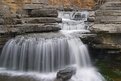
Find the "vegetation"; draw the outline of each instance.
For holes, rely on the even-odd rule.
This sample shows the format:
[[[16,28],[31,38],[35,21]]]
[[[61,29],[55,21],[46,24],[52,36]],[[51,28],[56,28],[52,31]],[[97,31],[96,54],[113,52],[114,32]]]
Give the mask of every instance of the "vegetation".
[[[104,61],[101,61],[97,62],[97,65],[100,70],[100,71],[103,75],[107,81],[121,81],[121,67],[120,66],[116,66],[112,64],[110,64]]]

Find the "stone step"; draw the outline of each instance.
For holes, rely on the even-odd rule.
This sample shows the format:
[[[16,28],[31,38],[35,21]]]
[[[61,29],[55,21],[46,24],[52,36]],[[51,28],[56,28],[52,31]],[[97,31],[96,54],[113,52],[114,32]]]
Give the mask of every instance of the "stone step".
[[[12,25],[0,25],[0,34],[3,34],[1,35],[12,33],[10,34],[16,33],[17,30],[14,28],[16,26]]]
[[[105,8],[103,9],[105,10],[121,10],[121,7],[107,7]]]
[[[34,11],[33,9],[29,15],[32,17],[58,17],[58,13],[56,9],[35,9]]]
[[[119,2],[115,1],[117,2],[112,1],[114,2],[109,2],[107,3],[107,7],[121,7],[121,2],[117,1]]]
[[[102,7],[101,5],[100,9],[107,10],[120,10],[121,8],[121,2],[109,2],[105,3]]]
[[[109,44],[95,44],[91,47],[98,49],[102,49],[111,50],[115,50],[115,52],[120,52],[120,47],[116,47],[115,45]]]
[[[60,18],[46,17],[35,17],[37,18],[33,17],[35,18],[28,18],[16,19],[14,20],[16,24],[29,23],[33,24],[44,23],[61,23],[62,21],[62,19]]]
[[[91,30],[92,31],[94,31],[98,33],[98,32],[109,33],[115,33],[120,34],[121,32],[121,24],[97,24],[93,25],[93,26]]]
[[[95,13],[96,16],[121,16],[121,10],[97,10]]]
[[[103,23],[104,24],[110,24],[108,23],[115,24],[121,24],[121,16],[97,16],[95,20],[95,24]]]
[[[9,29],[10,30],[5,29],[7,28],[2,25],[0,25],[0,33],[4,33],[2,34],[7,33],[11,33],[9,32],[13,33],[17,33],[19,34],[26,33],[32,33],[41,32],[39,33],[44,32],[48,32],[57,31],[61,30],[61,27],[57,24],[20,24],[16,25],[6,25]]]
[[[44,9],[42,8],[46,9],[44,8],[49,9],[55,9],[55,7],[53,6],[48,5],[50,6],[46,5],[38,4],[25,4],[23,7],[24,10],[28,10],[39,9]]]
[[[18,31],[16,32],[20,34],[23,33],[30,33],[43,32],[49,32],[62,30],[61,29],[59,25],[46,25],[42,24],[44,25],[40,24],[27,24],[25,25],[18,25],[14,26],[17,28]]]

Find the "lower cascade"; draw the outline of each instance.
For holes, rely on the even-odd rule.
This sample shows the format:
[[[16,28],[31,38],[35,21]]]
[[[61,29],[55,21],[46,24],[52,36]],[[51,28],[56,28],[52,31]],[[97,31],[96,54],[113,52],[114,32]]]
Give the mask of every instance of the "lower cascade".
[[[5,45],[3,49],[2,53],[0,57],[0,67],[1,65],[0,75],[6,74],[10,76],[11,77],[24,76],[27,78],[35,78],[35,80],[33,81],[54,81],[56,77],[56,73],[61,69],[68,67],[72,67],[76,68],[76,73],[72,76],[71,80],[74,81],[105,81],[105,80],[102,75],[98,72],[96,68],[95,69],[91,63],[91,62],[87,47],[78,37],[75,37],[70,35],[64,34],[60,31],[59,33],[51,33],[35,34],[31,34],[20,36],[19,36],[8,41]],[[18,81],[16,80],[10,80],[13,81]],[[23,81],[25,80],[20,80]]]

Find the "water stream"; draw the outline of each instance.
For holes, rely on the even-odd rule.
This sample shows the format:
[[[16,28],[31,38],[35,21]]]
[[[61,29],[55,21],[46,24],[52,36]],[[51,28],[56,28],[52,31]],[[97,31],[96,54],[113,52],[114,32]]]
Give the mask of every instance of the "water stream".
[[[58,70],[63,68],[72,66],[77,68],[77,72],[72,78],[73,81],[105,81],[105,80],[102,75],[98,72],[96,68],[95,69],[91,63],[91,62],[87,47],[80,39],[76,37],[67,32],[70,32],[77,31],[82,33],[87,32],[89,32],[85,23],[86,20],[87,22],[88,13],[86,12],[80,12],[76,13],[68,12],[60,12],[59,15],[59,17],[61,17],[63,21],[63,23],[59,25],[61,25],[63,30],[61,30],[58,34],[56,33],[52,33],[46,34],[48,33],[38,34],[31,34],[20,36],[17,37],[8,41],[5,45],[2,52],[0,59],[0,67],[1,65],[0,75],[5,73],[10,76],[26,76],[26,78],[31,78],[29,77],[36,78],[37,81],[54,81],[55,77],[56,77],[56,73]]]

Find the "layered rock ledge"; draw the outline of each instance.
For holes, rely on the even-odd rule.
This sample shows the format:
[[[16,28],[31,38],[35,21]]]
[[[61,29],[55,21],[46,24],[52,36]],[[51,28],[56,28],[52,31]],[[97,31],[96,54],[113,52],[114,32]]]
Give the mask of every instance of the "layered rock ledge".
[[[99,9],[95,11],[95,20],[91,28],[90,29],[92,33],[97,34],[97,35],[93,41],[99,41],[97,42],[93,42],[93,48],[99,49],[110,50],[117,50],[115,51],[114,51],[114,55],[117,52],[119,52],[120,54],[121,50],[121,38],[120,40],[121,34],[121,9],[120,11],[121,7],[121,1],[117,0],[115,1],[111,0],[107,0],[107,2],[102,5]]]
[[[3,46],[6,42],[8,40],[13,37],[17,36],[18,35],[29,33],[35,33],[52,32],[56,32],[60,30],[61,30],[61,28],[59,24],[57,24],[62,22],[62,19],[60,18],[58,18],[58,13],[57,9],[47,6],[43,6],[39,4],[38,6],[32,6],[35,4],[28,4],[28,5],[26,4],[22,9],[17,11],[16,13],[12,14],[10,11],[9,7],[5,5],[1,5],[0,16],[0,46],[3,47]]]

